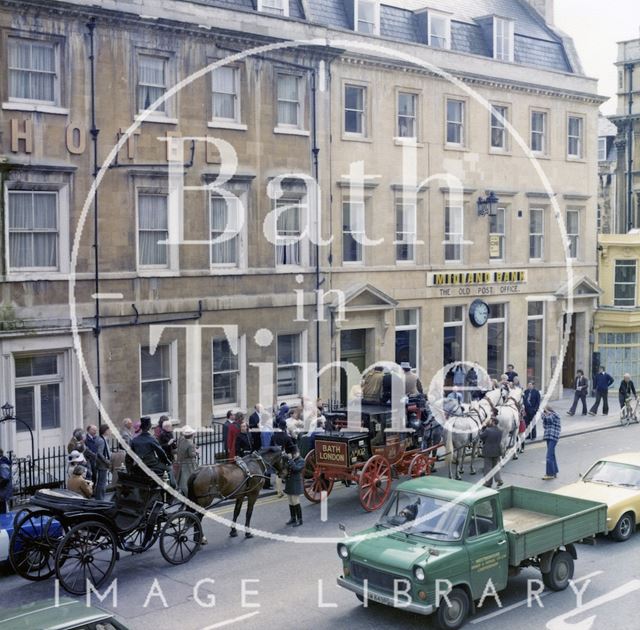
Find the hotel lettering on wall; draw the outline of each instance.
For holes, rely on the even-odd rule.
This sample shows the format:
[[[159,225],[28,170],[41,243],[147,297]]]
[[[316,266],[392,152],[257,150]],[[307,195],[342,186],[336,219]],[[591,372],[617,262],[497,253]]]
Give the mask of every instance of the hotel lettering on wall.
[[[443,272],[429,273],[427,286],[437,290],[439,296],[443,297],[476,296],[488,296],[520,293],[523,285],[527,283],[527,270],[504,269],[502,270]]]

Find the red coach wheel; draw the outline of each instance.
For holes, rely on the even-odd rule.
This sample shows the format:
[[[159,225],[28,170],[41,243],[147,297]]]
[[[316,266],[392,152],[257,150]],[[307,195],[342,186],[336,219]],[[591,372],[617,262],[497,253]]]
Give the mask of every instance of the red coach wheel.
[[[333,479],[328,479],[316,464],[315,453],[312,449],[305,457],[305,466],[303,476],[303,485],[305,497],[312,503],[319,503],[322,499],[322,492],[326,492],[327,496],[331,493],[334,483]]]
[[[422,454],[416,454],[411,461],[408,471],[408,475],[412,478],[422,477],[430,474],[431,470],[431,461],[426,455]]]
[[[365,510],[370,512],[379,509],[385,502],[391,492],[392,478],[392,472],[390,463],[386,458],[380,455],[375,455],[367,461],[362,471],[359,482],[360,487],[359,494],[361,504]]]

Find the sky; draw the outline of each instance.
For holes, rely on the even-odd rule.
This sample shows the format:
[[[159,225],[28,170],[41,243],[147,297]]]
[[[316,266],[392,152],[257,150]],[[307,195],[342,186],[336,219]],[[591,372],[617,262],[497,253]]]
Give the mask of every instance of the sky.
[[[616,107],[616,98],[617,76],[616,69],[613,65],[617,58],[617,42],[632,39],[640,39],[640,0],[555,0],[555,22],[557,27],[573,37],[576,46],[585,71],[587,75],[599,79],[599,93],[612,98],[601,107],[602,112],[607,115],[615,113]]]

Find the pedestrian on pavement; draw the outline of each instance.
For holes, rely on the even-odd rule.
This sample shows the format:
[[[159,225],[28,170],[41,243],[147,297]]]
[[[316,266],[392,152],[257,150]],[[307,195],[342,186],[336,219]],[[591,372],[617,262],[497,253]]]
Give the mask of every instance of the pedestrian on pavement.
[[[411,365],[409,362],[402,362],[401,367],[404,377],[404,392],[406,396],[418,396],[418,394],[423,394],[423,387],[421,382],[417,375],[412,372]]]
[[[516,375],[511,382],[513,388],[519,388],[521,389],[522,387],[520,383],[519,379]]]
[[[85,438],[86,449],[84,454],[87,459],[91,473],[91,478],[95,485],[97,478],[97,446],[96,439],[98,435],[98,428],[94,425],[88,425],[86,429]]]
[[[107,478],[107,472],[110,468],[111,462],[111,455],[108,440],[111,432],[107,424],[100,425],[99,434],[95,439],[96,443],[96,481],[94,490],[96,500],[105,500]]]
[[[530,381],[524,393],[523,401],[525,413],[525,423],[528,430],[535,417],[538,412],[541,400],[540,392],[535,387],[535,383]],[[534,441],[537,437],[537,433],[536,426],[535,423],[529,434],[529,439]]]
[[[270,413],[265,410],[261,415],[259,428],[260,430],[260,448],[263,449],[269,448],[271,446],[271,442],[274,431],[273,426],[273,420]]]
[[[151,417],[145,416],[140,419],[141,429],[141,433],[132,440],[131,447],[133,451],[150,470],[160,477],[170,469],[171,463],[167,458],[165,452],[151,433]],[[128,471],[140,474],[144,474],[131,457],[127,454],[125,462]]]
[[[245,420],[240,424],[240,433],[236,436],[235,449],[235,457],[243,457],[250,454],[253,450],[252,444],[251,442],[248,424]]]
[[[176,452],[176,464],[177,468],[176,483],[179,490],[187,497],[188,492],[188,479],[198,469],[198,451],[193,439],[195,431],[191,426],[185,425],[178,440]]]
[[[605,366],[600,366],[599,372],[595,379],[596,397],[594,404],[588,414],[594,416],[597,414],[599,405],[601,400],[603,401],[603,415],[608,415],[609,408],[608,405],[608,390],[614,382],[614,380],[611,375],[606,372]]]
[[[176,449],[177,442],[173,432],[173,426],[170,420],[166,419],[163,424],[158,438],[158,442],[165,452],[169,461],[173,463]]]
[[[252,446],[252,450],[259,451],[261,447],[261,439],[260,432],[261,418],[264,412],[263,406],[259,403],[254,406],[254,412],[250,415],[249,420],[250,439]]]
[[[575,414],[578,403],[582,402],[582,414],[583,416],[587,415],[587,404],[586,400],[587,396],[589,383],[587,378],[584,375],[583,370],[579,369],[577,371],[574,383],[574,398],[573,403],[566,415],[572,416]]]
[[[515,377],[518,377],[518,373],[516,372],[513,364],[508,364],[507,367],[507,371],[506,369],[505,374],[509,383],[512,383]]]
[[[140,420],[137,420],[133,422],[132,431],[132,440],[141,434],[141,424]]]
[[[163,426],[166,421],[170,420],[168,416],[166,415],[162,415],[158,420],[157,426],[155,427],[153,432],[154,436],[158,441],[162,432]]]
[[[295,527],[303,525],[302,512],[300,502],[300,497],[303,493],[303,478],[304,460],[300,455],[299,451],[296,449],[293,453],[287,464],[287,473],[284,492],[288,497],[290,515],[290,519],[286,524]]]
[[[122,423],[122,428],[120,434],[124,442],[130,447],[131,441],[133,438],[133,423],[131,418],[125,418]]]
[[[229,458],[228,440],[228,436],[229,428],[233,423],[234,419],[234,415],[233,411],[229,410],[226,413],[226,418],[222,428],[223,434],[223,443],[225,451],[225,458]]]
[[[86,498],[91,498],[93,493],[93,483],[84,477],[85,469],[82,465],[77,465],[71,470],[67,481],[67,489],[72,492],[76,493]]]
[[[72,436],[67,446],[67,453],[69,454],[74,451],[82,453],[86,450],[85,440],[85,436],[84,431],[80,428],[76,428],[73,432]]]
[[[542,414],[544,433],[544,439],[547,445],[546,462],[546,475],[541,479],[546,480],[556,479],[559,470],[556,458],[555,451],[561,432],[561,421],[560,417],[551,407],[546,406]]]
[[[636,390],[633,382],[629,373],[625,373],[619,387],[619,399],[621,410],[625,406],[627,398],[633,397],[634,399],[636,396]]]
[[[234,460],[237,454],[236,451],[236,442],[244,416],[240,411],[239,413],[234,414],[232,423],[228,426],[227,435],[227,455],[230,460]]]
[[[4,514],[7,513],[13,494],[12,476],[11,463],[8,457],[4,455],[4,451],[0,448],[0,514]]]
[[[88,479],[91,479],[91,474],[89,469],[89,465],[86,459],[82,453],[78,451],[72,451],[68,456],[67,476],[70,477],[73,473],[76,468],[81,467],[83,472],[83,476]]]
[[[496,418],[488,418],[484,423],[478,438],[483,442],[482,453],[484,464],[485,486],[491,488],[495,479],[498,488],[502,487],[503,483],[499,467],[493,475],[489,474],[499,464],[501,457],[501,453],[502,431],[498,428]]]

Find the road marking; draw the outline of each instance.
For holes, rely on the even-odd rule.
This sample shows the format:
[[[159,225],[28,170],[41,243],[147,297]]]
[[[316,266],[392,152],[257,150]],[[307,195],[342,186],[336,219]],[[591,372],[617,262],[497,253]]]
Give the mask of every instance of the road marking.
[[[328,493],[325,491],[321,491],[321,516],[320,518],[322,522],[326,522],[328,519]]]
[[[496,617],[528,604],[529,600],[526,599],[488,614],[481,617],[477,617],[471,620],[470,623],[477,624]],[[585,581],[603,573],[603,571],[596,571],[579,578],[572,581],[575,584]],[[540,599],[550,594],[554,591],[546,590],[539,595]]]
[[[200,630],[212,630],[236,623],[250,618],[256,615],[260,614],[260,611],[256,611],[231,619],[216,623],[217,624],[210,625],[203,628]]]

